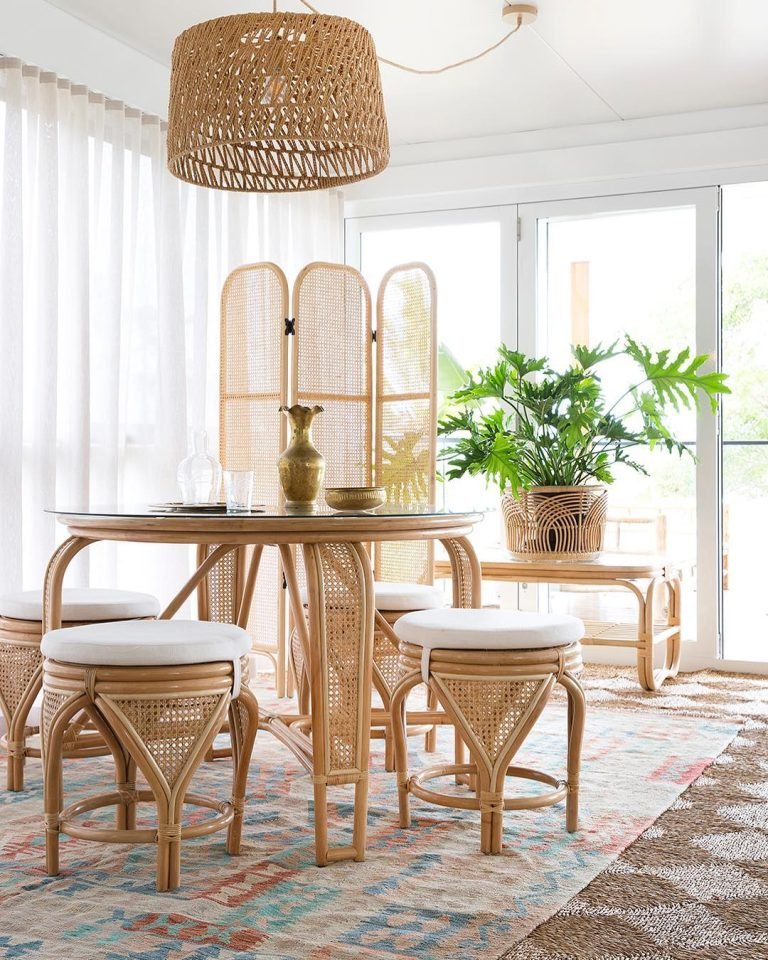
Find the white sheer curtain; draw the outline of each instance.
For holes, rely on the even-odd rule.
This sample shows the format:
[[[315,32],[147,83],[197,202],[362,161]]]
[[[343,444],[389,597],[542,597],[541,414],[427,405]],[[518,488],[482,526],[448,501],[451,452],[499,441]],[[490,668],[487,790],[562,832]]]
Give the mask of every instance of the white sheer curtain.
[[[165,129],[159,118],[146,115],[14,59],[0,58],[0,571],[0,592],[40,586],[47,559],[63,532],[44,508],[56,505],[138,504],[174,497],[176,464],[186,455],[188,428],[217,422],[218,300],[224,277],[236,264],[272,258],[292,272],[308,260],[340,258],[340,196],[328,193],[282,198],[231,196],[181,185],[165,169]],[[67,582],[149,589],[164,597],[172,595],[188,569],[189,555],[185,548],[99,545],[86,551]]]

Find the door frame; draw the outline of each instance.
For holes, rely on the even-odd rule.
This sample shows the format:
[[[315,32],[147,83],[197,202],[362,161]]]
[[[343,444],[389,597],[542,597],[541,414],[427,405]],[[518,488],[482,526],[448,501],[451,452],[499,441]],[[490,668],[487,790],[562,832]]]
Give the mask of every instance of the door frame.
[[[543,279],[541,275],[539,245],[542,224],[553,219],[607,215],[620,212],[685,207],[695,208],[695,252],[696,352],[710,355],[709,369],[720,369],[720,187],[696,188],[519,204],[518,283],[518,313],[520,320],[520,349],[532,354],[545,349],[539,340]],[[725,667],[721,658],[721,510],[720,415],[712,416],[708,406],[702,405],[697,415],[696,430],[696,514],[697,624],[695,640],[687,641],[684,648],[685,666]]]
[[[345,218],[344,249],[345,263],[361,271],[363,266],[363,235],[368,232],[456,226],[463,224],[498,223],[500,249],[499,332],[500,340],[515,349],[518,342],[518,273],[518,255],[517,246],[518,224],[517,207],[514,203],[461,209],[439,209],[420,212],[401,213]],[[525,594],[525,585],[506,583],[497,586],[506,604],[519,607]],[[439,334],[440,291],[438,286],[437,297],[438,327]],[[475,323],[478,318],[467,317],[467,324]],[[425,255],[424,260],[429,264],[429,257]],[[373,298],[377,291],[372,290]]]
[[[501,223],[502,288],[500,298],[502,340],[529,354],[537,353],[538,235],[537,221],[549,218],[608,214],[628,210],[645,210],[693,205],[696,211],[696,352],[710,355],[712,370],[720,367],[721,311],[720,254],[721,249],[720,186],[707,186],[593,195],[567,199],[438,209],[350,217],[345,220],[345,262],[360,269],[362,234],[367,231],[497,221]],[[711,669],[766,673],[766,662],[722,660],[722,482],[720,420],[703,408],[698,414],[696,435],[698,462],[696,478],[697,516],[697,639],[684,644],[684,669]],[[589,653],[604,652],[608,662],[629,662],[623,652],[591,647]],[[519,593],[519,606],[529,609],[536,606],[535,589]],[[751,174],[748,179],[761,179]]]
[[[501,341],[516,345],[518,341],[518,267],[517,244],[518,219],[517,205],[512,204],[472,208],[435,210],[425,212],[346,218],[344,233],[344,262],[361,271],[363,233],[493,222],[500,223],[500,240],[501,288],[499,292],[500,327]]]

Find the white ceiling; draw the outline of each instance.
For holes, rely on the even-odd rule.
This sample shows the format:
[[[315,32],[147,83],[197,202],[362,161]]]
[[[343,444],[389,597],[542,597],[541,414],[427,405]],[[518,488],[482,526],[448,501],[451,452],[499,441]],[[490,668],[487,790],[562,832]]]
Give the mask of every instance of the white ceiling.
[[[539,19],[483,60],[439,76],[416,76],[381,66],[393,145],[501,135],[525,131],[690,112],[768,102],[768,0],[669,0],[665,3],[630,0],[539,0]],[[501,38],[509,28],[499,19],[502,0],[320,0],[312,0],[322,12],[353,17],[372,32],[380,55],[415,66],[434,67],[472,55]],[[132,0],[118,3],[101,0],[48,0],[55,5],[167,66],[174,37],[189,24],[229,13],[272,9],[267,0]],[[280,9],[304,10],[296,0],[280,0]]]

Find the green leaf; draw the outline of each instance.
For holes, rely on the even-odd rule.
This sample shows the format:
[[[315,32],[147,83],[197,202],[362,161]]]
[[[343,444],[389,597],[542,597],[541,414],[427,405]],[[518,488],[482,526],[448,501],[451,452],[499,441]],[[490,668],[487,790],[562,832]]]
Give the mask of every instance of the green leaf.
[[[606,347],[598,343],[593,349],[585,345],[573,345],[571,349],[572,353],[578,364],[583,370],[587,370],[596,365],[621,354],[624,351],[617,349],[619,341],[617,340]]]
[[[452,405],[439,422],[439,435],[451,437],[451,445],[442,450],[439,458],[447,463],[447,478],[482,474],[487,482],[516,491],[537,485],[570,485],[595,481],[610,483],[617,463],[644,474],[647,468],[632,455],[635,448],[660,448],[683,455],[693,455],[690,449],[673,435],[666,421],[666,411],[695,406],[703,394],[716,411],[719,395],[729,392],[724,373],[704,371],[707,356],[692,356],[687,348],[674,355],[667,349],[654,352],[627,336],[621,344],[573,347],[574,364],[562,372],[553,370],[546,358],[531,358],[501,345],[497,363],[470,374],[466,383],[448,398]],[[609,409],[597,366],[619,357],[629,357],[641,375]]]
[[[654,353],[628,336],[624,339],[626,353],[639,365],[645,376],[645,381],[649,384],[662,404],[668,403],[674,408],[698,406],[700,394],[704,394],[709,400],[712,411],[717,411],[717,395],[731,392],[725,383],[726,375],[719,372],[699,372],[709,359],[708,355],[699,355],[692,357],[689,348],[682,349],[672,360],[668,349]]]

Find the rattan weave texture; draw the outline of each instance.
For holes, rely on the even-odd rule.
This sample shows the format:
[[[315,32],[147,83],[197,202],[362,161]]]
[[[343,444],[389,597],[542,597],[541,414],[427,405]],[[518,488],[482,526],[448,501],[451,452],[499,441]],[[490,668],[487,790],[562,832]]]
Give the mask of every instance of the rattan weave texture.
[[[386,487],[388,502],[406,505],[432,503],[435,497],[437,354],[436,329],[436,287],[433,272],[423,263],[410,263],[395,267],[385,274],[379,288],[376,311],[376,436],[374,456],[376,481]],[[409,582],[432,583],[433,545],[429,543],[379,543],[376,548],[375,573],[377,579]]]
[[[46,742],[49,736],[52,722],[61,709],[71,700],[75,697],[71,694],[54,691],[48,691],[43,699],[41,714],[41,730],[43,742]]]
[[[109,698],[110,705],[141,737],[147,751],[156,764],[169,787],[173,786],[193,753],[213,712],[221,699],[220,693],[205,696],[145,699],[139,697]]]
[[[288,361],[288,347],[284,324],[289,312],[287,280],[282,270],[274,263],[264,262],[239,267],[230,274],[224,284],[221,301],[220,458],[224,469],[252,470],[254,474],[254,503],[277,504],[281,501],[276,462],[287,441],[287,429],[279,408],[286,400]],[[257,650],[275,651],[278,664],[278,683],[282,690],[284,614],[276,615],[276,595],[282,611],[280,560],[275,551],[266,551],[261,559],[247,626]],[[230,622],[235,622],[238,608],[226,598],[234,599],[235,563],[249,564],[252,551],[250,547],[243,555],[230,555],[218,564],[208,579],[212,619],[221,619],[213,613],[216,606],[231,610]]]
[[[603,545],[607,512],[607,489],[600,484],[569,487],[537,487],[519,492],[516,497],[508,493],[502,497],[502,511],[505,523],[507,546],[513,558],[532,560],[591,560],[597,557]]]
[[[232,551],[219,560],[208,578],[206,586],[206,606],[204,618],[213,622],[228,623],[236,623],[238,612],[238,578],[239,568],[238,551]],[[218,545],[207,545],[202,548],[200,561],[216,549]]]
[[[353,268],[337,264],[319,262],[310,264],[299,273],[294,286],[293,301],[296,323],[290,402],[311,405],[317,403],[326,408],[314,423],[314,443],[326,459],[326,486],[371,485],[372,419],[372,338],[370,293],[363,277]]]
[[[520,722],[539,698],[548,696],[552,685],[546,680],[524,679],[517,681],[487,679],[482,681],[451,676],[440,677],[440,686],[451,698],[462,715],[468,728],[474,733],[477,743],[481,744],[491,769],[513,736]]]
[[[195,184],[224,190],[281,192],[311,190],[339,186],[375,175],[386,167],[389,159],[388,132],[378,63],[373,40],[363,26],[342,16],[283,13],[249,13],[216,18],[191,27],[178,36],[173,49],[168,134],[168,167],[176,177]]]
[[[0,641],[0,708],[8,726],[10,725],[10,718],[20,703],[30,684],[39,672],[42,662],[38,645],[4,644]]]
[[[360,763],[362,726],[361,721],[362,706],[359,696],[359,678],[364,670],[367,652],[365,640],[366,624],[360,600],[364,587],[360,568],[351,549],[345,544],[330,544],[317,551],[320,562],[326,611],[323,651],[327,661],[327,670],[324,680],[327,685],[327,701],[329,733],[328,756],[328,776],[358,767]]]
[[[259,263],[236,268],[228,277],[222,290],[221,315],[220,456],[224,469],[254,470],[254,501],[272,504],[278,502],[279,488],[275,464],[286,440],[285,426],[278,410],[284,400],[283,387],[287,362],[287,352],[284,321],[288,314],[288,289],[284,274],[275,264]]]

